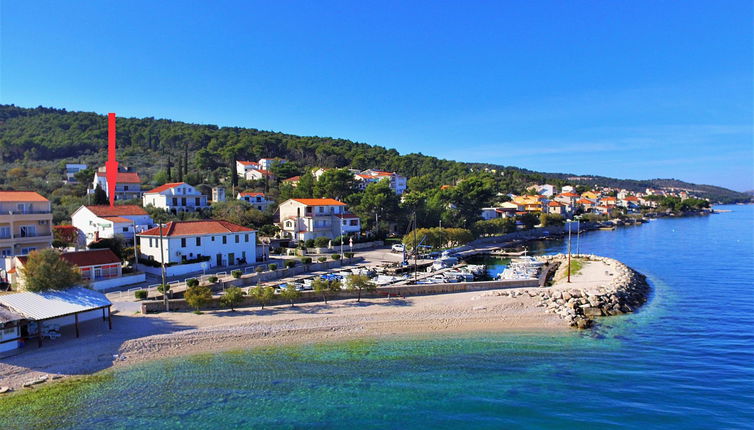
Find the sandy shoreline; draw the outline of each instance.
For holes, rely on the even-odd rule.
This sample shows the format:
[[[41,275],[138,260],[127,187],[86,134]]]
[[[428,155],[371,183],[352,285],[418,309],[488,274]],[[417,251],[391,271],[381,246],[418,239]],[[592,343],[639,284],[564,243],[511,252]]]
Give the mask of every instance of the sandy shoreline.
[[[126,366],[147,361],[194,354],[290,344],[329,342],[365,338],[375,338],[442,333],[455,334],[478,332],[555,332],[572,330],[561,316],[546,312],[539,295],[545,288],[504,289],[411,297],[404,299],[364,299],[359,303],[352,299],[298,305],[294,307],[284,306],[244,308],[233,312],[228,310],[208,311],[201,315],[185,312],[144,315],[114,315],[112,332],[96,321],[87,322],[80,338],[64,335],[62,339],[37,348],[35,344],[26,346],[21,354],[0,360],[0,385],[19,389],[23,383],[43,375],[66,377],[91,374],[108,368]],[[571,285],[560,282],[545,289],[572,288],[596,288],[610,281],[602,262],[586,263],[581,274],[574,276]]]

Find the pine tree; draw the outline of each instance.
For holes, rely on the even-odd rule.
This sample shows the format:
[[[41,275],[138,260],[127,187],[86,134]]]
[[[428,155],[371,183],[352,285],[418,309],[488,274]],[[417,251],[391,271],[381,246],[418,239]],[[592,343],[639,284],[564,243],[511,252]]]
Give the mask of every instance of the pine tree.
[[[108,197],[106,193],[98,183],[97,185],[94,192],[94,200],[93,204],[96,205],[108,205],[109,201]]]

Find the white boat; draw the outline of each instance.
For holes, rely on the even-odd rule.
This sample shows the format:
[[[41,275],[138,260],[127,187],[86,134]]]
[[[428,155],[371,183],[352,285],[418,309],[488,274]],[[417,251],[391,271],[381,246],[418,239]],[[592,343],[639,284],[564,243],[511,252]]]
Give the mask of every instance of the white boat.
[[[473,273],[461,270],[451,270],[442,274],[449,278],[455,278],[463,282],[470,282],[474,280],[474,275]]]
[[[450,255],[448,251],[443,251],[441,255],[438,259],[434,261],[432,266],[436,270],[452,267],[458,263],[458,258]]]

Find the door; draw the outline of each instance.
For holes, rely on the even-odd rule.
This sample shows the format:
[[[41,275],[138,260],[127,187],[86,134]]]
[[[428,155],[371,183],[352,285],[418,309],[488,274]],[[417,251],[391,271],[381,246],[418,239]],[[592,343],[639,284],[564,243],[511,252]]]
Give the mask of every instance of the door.
[[[220,253],[219,252],[216,256],[216,265],[218,266],[222,266],[222,254]]]
[[[235,258],[234,253],[229,253],[228,256],[228,265],[233,266],[231,265],[235,265]]]

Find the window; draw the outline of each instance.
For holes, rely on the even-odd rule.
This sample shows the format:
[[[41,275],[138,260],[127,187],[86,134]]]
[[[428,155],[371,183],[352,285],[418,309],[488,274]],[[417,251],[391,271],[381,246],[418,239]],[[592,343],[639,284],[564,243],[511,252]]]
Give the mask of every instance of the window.
[[[185,198],[181,198],[181,206],[186,206],[186,198],[184,197]]]
[[[213,241],[215,241],[215,237],[213,235],[211,238],[211,241],[215,242]]]
[[[201,239],[200,237],[196,237],[196,246],[201,246]]]
[[[200,198],[195,198],[195,206],[199,206],[201,205],[200,200]]]
[[[227,244],[227,236],[223,236],[223,241],[222,239],[223,244]]]
[[[324,213],[324,209],[326,208],[323,207],[318,207],[319,211],[319,213]]]
[[[178,204],[177,198],[172,198],[172,204],[173,206],[177,206]]]
[[[34,226],[21,226],[20,229],[20,237],[32,237],[36,236],[36,227]]]
[[[123,227],[122,230],[124,232],[128,232],[128,227]]]
[[[26,255],[36,250],[36,247],[30,247],[28,248],[22,248],[21,251],[21,255]]]
[[[235,243],[239,243],[240,241],[240,237],[239,235],[235,235]]]
[[[358,220],[351,220],[350,223],[351,226],[358,226]]]
[[[128,186],[126,185],[124,185],[123,189],[125,190],[123,191],[128,191]]]
[[[181,238],[181,247],[184,248],[186,247],[186,238]]]
[[[249,234],[245,234],[245,242],[249,242]]]
[[[0,257],[7,257],[11,256],[11,249],[2,249],[4,250],[0,250]]]
[[[0,239],[3,239],[10,238],[10,227],[8,226],[2,226],[4,227],[0,227]]]

